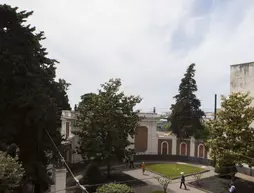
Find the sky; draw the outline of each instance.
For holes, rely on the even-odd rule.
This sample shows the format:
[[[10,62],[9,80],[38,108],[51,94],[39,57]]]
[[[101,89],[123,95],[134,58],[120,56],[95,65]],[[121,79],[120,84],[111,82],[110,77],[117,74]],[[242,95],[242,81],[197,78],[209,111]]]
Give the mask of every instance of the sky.
[[[42,43],[49,53],[49,57],[56,59],[60,62],[57,67],[57,77],[62,78],[71,83],[68,93],[69,99],[72,106],[80,101],[80,96],[86,93],[95,92],[99,89],[101,84],[112,78],[122,78],[122,89],[129,95],[140,95],[144,100],[136,107],[145,112],[151,111],[155,106],[158,112],[166,112],[174,102],[173,96],[177,94],[180,81],[191,62],[196,64],[196,78],[198,89],[197,96],[201,101],[202,109],[206,111],[212,111],[214,104],[214,95],[229,95],[230,65],[254,61],[254,0],[248,0],[71,0],[0,0],[0,2],[19,7],[19,10],[35,11],[28,22],[39,31],[44,31],[46,38]]]

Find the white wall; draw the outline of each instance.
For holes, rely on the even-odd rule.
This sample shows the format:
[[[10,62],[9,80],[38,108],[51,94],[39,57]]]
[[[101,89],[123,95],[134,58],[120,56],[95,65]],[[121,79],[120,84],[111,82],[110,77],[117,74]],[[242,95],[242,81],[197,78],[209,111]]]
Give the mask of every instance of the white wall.
[[[244,93],[249,92],[251,97],[254,97],[254,62],[250,63],[247,63],[235,65],[231,65],[230,68],[230,93],[235,92],[242,92]],[[251,105],[254,106],[254,99]],[[250,125],[253,127],[254,126],[254,122]]]
[[[158,139],[156,130],[157,126],[157,122],[156,118],[152,118],[148,117],[150,118],[143,119],[140,124],[142,126],[146,126],[148,129],[148,138],[147,142],[148,142],[147,146],[147,150],[146,153],[149,154],[157,154],[158,152]]]
[[[249,63],[236,65],[231,65],[230,68],[230,92],[250,92],[250,94],[253,98],[254,96],[254,61],[253,63]]]

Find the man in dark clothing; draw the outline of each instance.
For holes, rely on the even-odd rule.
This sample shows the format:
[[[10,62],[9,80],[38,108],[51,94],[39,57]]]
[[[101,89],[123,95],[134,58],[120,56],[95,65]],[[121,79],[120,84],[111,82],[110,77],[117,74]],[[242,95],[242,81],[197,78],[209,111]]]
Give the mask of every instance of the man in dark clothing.
[[[130,160],[130,168],[134,168],[134,157],[135,156],[131,155]]]
[[[181,178],[180,187],[181,189],[183,184],[186,190],[187,188],[185,183],[185,179],[184,172],[181,172]]]

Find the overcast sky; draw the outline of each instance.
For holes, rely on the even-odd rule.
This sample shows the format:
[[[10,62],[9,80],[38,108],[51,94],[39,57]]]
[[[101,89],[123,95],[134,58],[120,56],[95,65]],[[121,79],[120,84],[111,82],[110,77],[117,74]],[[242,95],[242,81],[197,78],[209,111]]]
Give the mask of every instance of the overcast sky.
[[[196,79],[198,87],[197,97],[201,99],[202,108],[207,111],[213,109],[214,94],[229,94],[229,65],[234,64],[254,61],[254,0],[114,0],[21,0],[0,0],[1,3],[7,3],[13,6],[17,6],[22,10],[33,10],[35,14],[28,20],[32,25],[36,26],[37,30],[44,31],[47,38],[42,44],[48,49],[49,57],[57,59],[60,63],[57,69],[57,76],[65,79],[72,84],[68,93],[70,101],[72,106],[79,101],[82,94],[89,92],[95,92],[101,84],[111,78],[122,78],[123,88],[127,94],[139,95],[144,99],[138,107],[144,111],[151,111],[154,106],[161,112],[167,111],[173,101],[173,96],[177,94],[180,81],[188,66],[192,63],[196,63]]]

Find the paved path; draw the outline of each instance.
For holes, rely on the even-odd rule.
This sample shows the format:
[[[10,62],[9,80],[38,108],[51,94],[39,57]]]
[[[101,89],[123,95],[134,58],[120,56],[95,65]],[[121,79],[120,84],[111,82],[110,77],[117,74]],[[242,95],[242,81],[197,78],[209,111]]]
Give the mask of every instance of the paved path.
[[[154,190],[162,190],[162,187],[154,177],[159,176],[149,171],[145,171],[145,175],[143,175],[140,169],[137,169],[133,170],[125,171],[123,172],[133,177],[141,180],[147,183],[149,185],[147,186],[135,188],[135,192],[138,193],[149,193]],[[203,191],[190,187],[187,184],[187,190],[181,189],[179,187],[180,179],[176,179],[171,182],[168,187],[168,192],[175,193],[184,193],[188,192],[195,193],[204,193]],[[214,174],[211,170],[210,172],[204,173],[202,177],[208,177],[214,175]],[[186,177],[186,182],[191,181],[193,181],[193,177],[189,176],[191,177]]]

